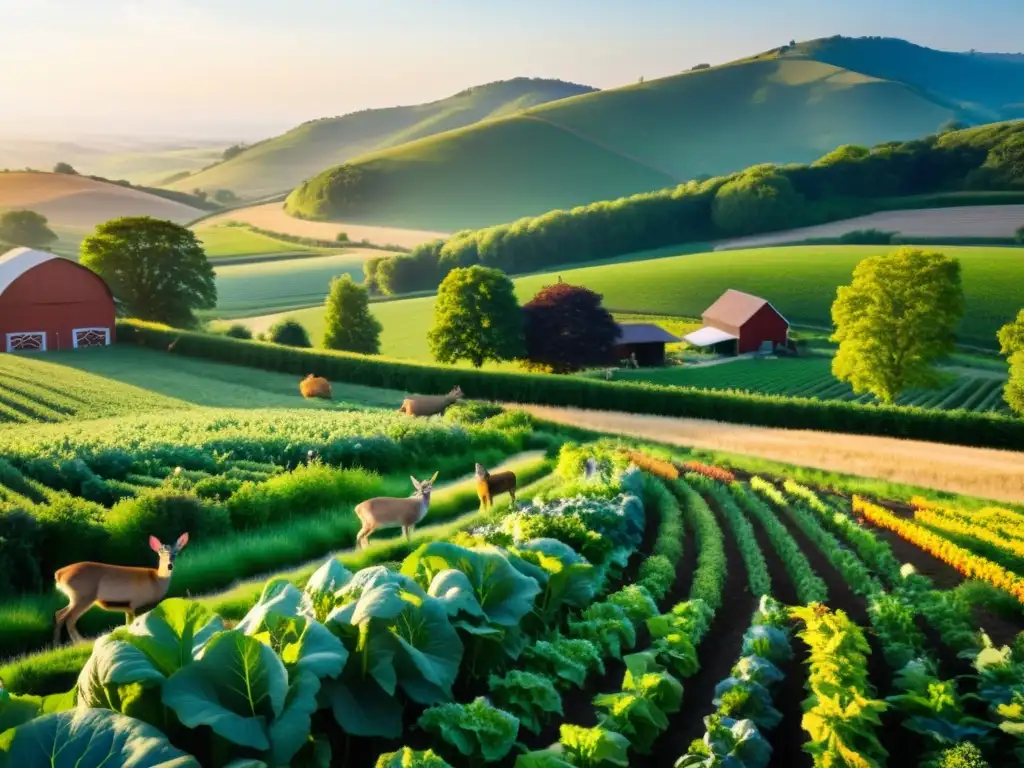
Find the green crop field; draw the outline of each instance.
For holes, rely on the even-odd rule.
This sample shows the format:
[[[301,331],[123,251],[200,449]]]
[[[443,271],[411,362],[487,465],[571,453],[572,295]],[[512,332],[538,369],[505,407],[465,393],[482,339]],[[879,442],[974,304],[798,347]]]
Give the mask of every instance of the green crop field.
[[[218,258],[286,253],[327,253],[327,249],[286,242],[251,230],[246,227],[222,224],[211,226],[199,226],[194,229],[196,235],[200,240],[208,257]]]
[[[363,278],[362,266],[367,258],[388,254],[382,251],[366,249],[353,249],[328,256],[301,256],[297,258],[239,264],[220,264],[215,269],[218,298],[217,309],[210,314],[217,317],[230,317],[283,308],[304,307],[322,303],[327,294],[331,278],[347,273],[360,283]]]
[[[823,355],[803,358],[747,359],[711,366],[678,366],[654,370],[631,370],[615,371],[615,380],[644,381],[657,384],[813,398],[825,400],[844,400],[871,404],[877,400],[871,395],[856,396],[848,384],[838,381],[831,375],[831,360]],[[993,371],[957,368],[955,372],[947,373],[948,381],[943,387],[932,390],[910,390],[897,399],[897,404],[930,408],[953,409],[1007,413],[1008,408],[1002,396],[1006,376]]]
[[[332,402],[302,399],[298,389],[299,377],[168,355],[136,347],[116,345],[108,348],[46,353],[39,357],[9,354],[0,355],[0,422],[22,423],[27,422],[77,421],[154,411],[166,412],[196,407],[251,408],[341,409],[367,405],[397,407],[404,393],[351,385],[334,385]]]
[[[591,88],[554,80],[519,78],[513,80],[482,85],[432,103],[394,108],[365,110],[342,116],[315,120],[302,124],[282,135],[259,142],[234,158],[170,183],[169,188],[190,192],[197,187],[210,191],[226,187],[245,199],[253,199],[290,190],[306,178],[355,156],[500,116],[543,103],[587,92]]]
[[[830,309],[838,286],[850,283],[854,266],[862,259],[891,251],[893,246],[800,246],[713,252],[643,261],[630,261],[519,278],[514,281],[520,302],[528,301],[542,286],[556,282],[558,274],[567,282],[583,285],[603,294],[605,306],[614,311],[696,318],[729,287],[768,298],[792,324],[824,328],[831,325]],[[1020,285],[1024,284],[1024,248],[928,246],[960,258],[967,306],[959,334],[960,343],[998,350],[997,329],[1017,315],[1021,302]],[[383,325],[382,352],[388,356],[429,360],[426,333],[432,323],[433,297],[374,303],[373,311]],[[320,307],[290,313],[318,338],[324,326]],[[256,330],[264,330],[278,318],[266,316],[244,320]]]
[[[487,122],[359,157],[348,165],[362,174],[359,204],[325,208],[333,182],[329,170],[300,186],[288,199],[291,211],[352,221],[451,231],[500,223],[525,216],[666,187],[703,174],[718,175],[763,162],[809,162],[844,143],[865,144],[914,138],[932,132],[954,112],[903,83],[877,79],[806,58],[766,56],[537,106],[517,116]]]

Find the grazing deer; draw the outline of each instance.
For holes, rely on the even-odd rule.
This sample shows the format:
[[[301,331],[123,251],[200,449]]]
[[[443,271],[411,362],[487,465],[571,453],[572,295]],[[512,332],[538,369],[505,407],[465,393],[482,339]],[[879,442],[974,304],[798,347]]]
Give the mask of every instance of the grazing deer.
[[[54,635],[54,645],[59,645],[63,628],[66,624],[71,641],[77,642],[82,639],[76,628],[76,621],[96,603],[106,610],[120,610],[126,614],[126,623],[133,621],[138,609],[157,605],[167,593],[176,556],[188,543],[188,533],[183,533],[173,547],[162,544],[154,535],[149,538],[150,548],[159,555],[158,568],[131,567],[89,562],[74,563],[58,570],[54,575],[57,589],[68,597],[69,604],[55,613],[56,625]]]
[[[376,530],[384,528],[401,527],[405,537],[408,541],[415,526],[419,523],[427,513],[430,501],[432,486],[438,475],[437,471],[430,479],[421,482],[410,476],[416,491],[412,496],[406,498],[384,497],[376,497],[362,502],[355,507],[355,513],[363,525],[356,537],[357,548],[366,548],[368,536]]]
[[[493,504],[494,497],[506,491],[509,495],[513,506],[515,503],[515,499],[517,480],[515,473],[511,471],[505,471],[494,474],[490,474],[487,469],[477,462],[475,468],[477,494],[484,509],[490,509]]]
[[[406,398],[397,412],[413,416],[428,416],[442,413],[446,409],[455,402],[463,397],[463,392],[459,386],[455,386],[447,395],[441,396],[420,395]]]

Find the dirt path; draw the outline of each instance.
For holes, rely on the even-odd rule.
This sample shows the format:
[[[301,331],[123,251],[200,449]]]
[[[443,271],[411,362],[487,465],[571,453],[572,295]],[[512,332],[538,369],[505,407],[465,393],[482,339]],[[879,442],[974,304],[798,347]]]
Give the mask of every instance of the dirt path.
[[[702,420],[629,414],[603,411],[509,404],[544,420],[681,446],[744,454],[796,465],[913,485],[1007,502],[1024,502],[1024,453],[880,437],[750,426]]]

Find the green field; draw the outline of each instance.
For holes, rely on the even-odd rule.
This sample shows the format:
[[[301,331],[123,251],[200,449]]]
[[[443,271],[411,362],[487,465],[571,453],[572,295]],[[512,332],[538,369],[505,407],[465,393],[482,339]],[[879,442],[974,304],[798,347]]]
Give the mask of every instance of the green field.
[[[868,404],[878,401],[871,395],[855,395],[848,384],[838,381],[831,375],[831,360],[823,355],[802,358],[748,359],[710,366],[678,366],[654,370],[623,370],[615,372],[614,380],[643,381],[657,384],[813,398],[824,400],[842,400]],[[986,370],[957,368],[947,374],[948,382],[937,390],[909,390],[896,401],[900,405],[947,409],[962,409],[983,412],[1009,413],[1008,408],[1002,396],[1006,375]]]
[[[550,101],[588,92],[590,88],[554,80],[519,78],[513,80],[482,85],[428,104],[369,110],[307,122],[279,136],[257,143],[238,156],[167,185],[180,191],[229,189],[245,199],[254,199],[289,190],[305,179],[329,167],[359,155],[504,115]]]
[[[354,249],[326,256],[303,256],[293,259],[283,259],[234,265],[222,264],[215,267],[218,296],[217,308],[210,316],[229,317],[284,308],[305,307],[323,302],[332,278],[347,273],[360,283],[363,278],[362,265],[368,257],[383,255],[387,252],[365,249]]]
[[[299,377],[168,355],[136,347],[116,345],[108,348],[47,353],[40,357],[8,354],[0,355],[0,422],[32,422],[77,421],[153,411],[174,411],[196,407],[251,408],[343,409],[358,406],[398,406],[403,393],[337,383],[333,388],[334,401],[304,400],[298,391]]]
[[[891,246],[799,246],[714,252],[635,262],[631,261],[515,279],[519,301],[528,301],[542,286],[556,282],[559,273],[566,282],[583,285],[603,294],[605,306],[614,311],[696,318],[729,287],[768,298],[793,325],[831,327],[830,309],[838,286],[850,283],[854,266],[863,258],[891,251]],[[1024,248],[937,247],[961,260],[967,309],[959,333],[960,343],[998,350],[995,334],[1000,327],[1017,315],[1021,302],[1020,285],[1024,284]],[[383,325],[382,354],[429,361],[426,333],[432,323],[433,296],[373,304],[373,311]],[[322,309],[318,307],[290,313],[306,326],[318,338],[323,330]],[[244,321],[262,331],[277,318],[259,317]]]
[[[200,240],[209,258],[237,257],[287,253],[327,253],[328,249],[287,242],[254,231],[244,226],[223,225],[199,226],[194,229],[195,233]]]
[[[667,187],[702,174],[718,175],[763,162],[809,162],[845,143],[865,144],[914,138],[932,132],[954,112],[903,83],[881,80],[804,58],[765,57],[692,72],[543,105],[518,116],[488,122],[359,157],[347,166],[362,175],[357,184],[359,202],[346,206],[329,170],[305,183],[289,196],[289,208],[304,215],[449,231],[497,224],[521,217]]]

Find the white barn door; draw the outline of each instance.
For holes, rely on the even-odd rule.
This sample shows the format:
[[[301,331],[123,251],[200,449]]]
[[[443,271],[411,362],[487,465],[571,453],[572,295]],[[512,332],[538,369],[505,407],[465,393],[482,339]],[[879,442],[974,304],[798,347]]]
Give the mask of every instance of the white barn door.
[[[106,346],[110,344],[110,329],[105,327],[73,328],[73,347],[76,348]]]
[[[46,332],[16,332],[12,333],[7,333],[5,339],[5,348],[7,352],[28,351],[46,351],[47,347],[46,342]]]

